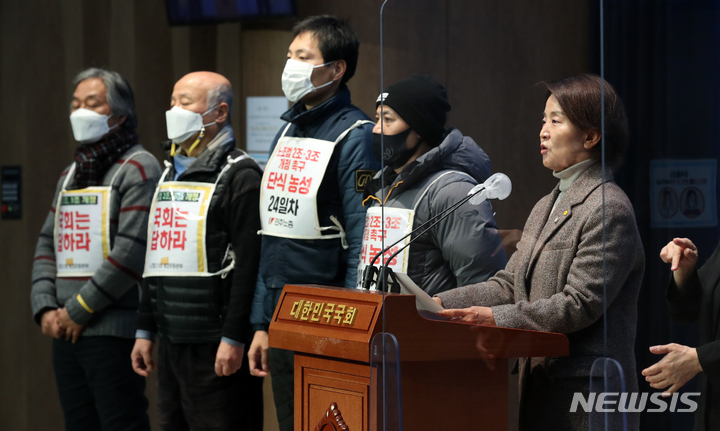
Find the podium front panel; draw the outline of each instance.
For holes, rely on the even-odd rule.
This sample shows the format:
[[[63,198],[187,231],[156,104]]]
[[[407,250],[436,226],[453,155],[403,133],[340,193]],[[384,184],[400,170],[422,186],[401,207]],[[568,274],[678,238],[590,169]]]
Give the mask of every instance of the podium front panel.
[[[358,364],[300,354],[295,354],[295,430],[310,431],[314,430],[319,420],[326,411],[332,402],[336,402],[350,430],[361,430],[368,431],[369,427],[368,421],[371,380],[375,375],[367,364]]]

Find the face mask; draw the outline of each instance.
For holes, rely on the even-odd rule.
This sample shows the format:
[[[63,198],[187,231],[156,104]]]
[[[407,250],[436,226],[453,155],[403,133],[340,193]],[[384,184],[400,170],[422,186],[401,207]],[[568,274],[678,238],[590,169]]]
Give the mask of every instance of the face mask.
[[[202,116],[203,117],[218,107],[218,105],[201,114],[184,109],[178,106],[174,106],[171,110],[166,111],[166,121],[168,138],[176,145],[185,141],[205,127],[216,124],[215,122],[203,124]]]
[[[288,100],[294,103],[301,99],[307,94],[332,84],[333,80],[318,87],[314,86],[311,81],[313,69],[323,67],[333,63],[334,61],[328,62],[324,64],[314,66],[314,65],[304,62],[291,59],[288,59],[282,74],[282,88],[285,95]]]
[[[80,108],[71,113],[70,120],[75,140],[82,144],[93,143],[98,141],[111,130],[118,127],[118,123],[112,128],[108,126],[108,121],[110,116],[100,114],[94,111],[83,108]]]
[[[405,165],[410,158],[415,152],[420,141],[412,148],[406,148],[406,140],[412,130],[409,128],[404,131],[394,135],[384,135],[384,151],[381,155],[381,134],[372,134],[372,141],[373,153],[378,161],[382,160],[385,165],[393,169],[397,169]]]

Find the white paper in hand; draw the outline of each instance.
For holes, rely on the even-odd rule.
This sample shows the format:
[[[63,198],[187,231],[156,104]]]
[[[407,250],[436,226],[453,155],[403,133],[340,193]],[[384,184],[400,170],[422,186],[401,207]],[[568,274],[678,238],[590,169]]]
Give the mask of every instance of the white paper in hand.
[[[436,313],[444,308],[432,299],[429,295],[413,282],[407,274],[395,273],[396,276],[401,286],[401,293],[415,295],[416,299],[416,309],[420,311],[424,310]]]

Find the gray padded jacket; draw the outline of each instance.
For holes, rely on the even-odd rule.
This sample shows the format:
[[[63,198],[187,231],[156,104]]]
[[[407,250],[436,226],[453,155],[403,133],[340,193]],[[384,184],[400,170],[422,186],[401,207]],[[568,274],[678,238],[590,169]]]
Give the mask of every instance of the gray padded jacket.
[[[464,204],[423,236],[417,238],[410,247],[408,274],[411,279],[431,296],[453,288],[486,280],[504,267],[507,261],[493,215],[491,203],[486,201],[478,205]],[[387,166],[382,173],[385,177],[385,189],[380,191],[381,173],[376,174],[365,190],[366,199],[363,204],[379,206],[382,199],[388,207],[416,209],[413,225],[416,228],[465,197],[474,186],[486,180],[491,174],[490,160],[486,154],[470,137],[465,137],[458,129],[450,129],[442,143],[406,166],[399,175]]]

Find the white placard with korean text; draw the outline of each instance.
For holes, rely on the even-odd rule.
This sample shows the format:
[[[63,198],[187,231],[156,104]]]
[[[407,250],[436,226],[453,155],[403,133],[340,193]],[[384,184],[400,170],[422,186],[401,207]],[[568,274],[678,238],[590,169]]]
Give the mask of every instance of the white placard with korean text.
[[[57,273],[57,277],[91,277],[98,270],[110,252],[109,229],[108,200],[110,191],[110,187],[92,187],[83,189],[61,192],[58,201],[55,220],[54,239]]]
[[[650,167],[650,179],[651,227],[656,228],[679,227],[708,227],[717,226],[716,191],[716,171],[717,163],[715,159],[701,159],[699,160],[652,160]]]
[[[260,205],[262,233],[266,235],[303,239],[322,239],[317,212],[316,203],[317,193],[335,146],[334,142],[308,138],[283,137],[279,141],[268,163],[263,176]]]
[[[375,256],[383,250],[383,245],[387,247],[398,241],[412,230],[414,215],[414,211],[409,209],[385,207],[383,212],[381,207],[372,207],[367,210],[358,272],[358,289],[362,284],[364,271]],[[391,260],[387,265],[396,273],[407,273],[409,254],[409,246]],[[384,253],[384,259],[388,259],[396,252],[410,242],[410,237],[408,237]],[[373,265],[381,267],[383,263],[383,256],[379,256]],[[370,290],[375,290],[375,286]]]
[[[207,265],[207,259],[205,239],[207,216],[210,201],[215,188],[214,184],[183,182],[168,182],[160,184],[155,197],[148,222],[148,242],[143,277],[156,276],[209,276]]]

